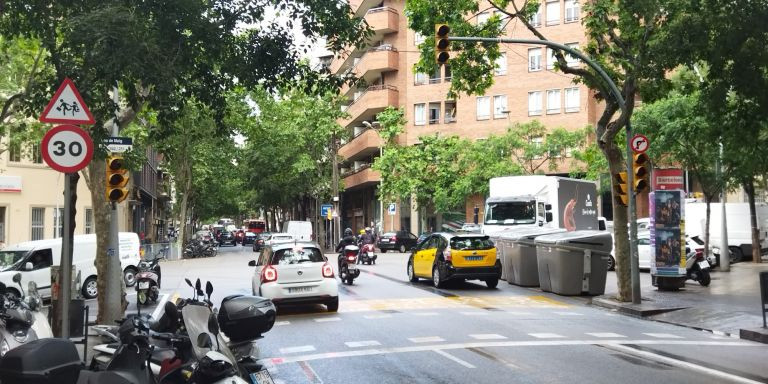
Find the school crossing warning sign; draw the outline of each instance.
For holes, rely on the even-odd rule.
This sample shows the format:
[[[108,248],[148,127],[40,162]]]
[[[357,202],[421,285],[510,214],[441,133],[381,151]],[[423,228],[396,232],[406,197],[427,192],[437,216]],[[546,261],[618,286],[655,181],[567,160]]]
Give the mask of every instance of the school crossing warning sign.
[[[48,123],[79,124],[95,124],[93,116],[80,95],[74,84],[69,78],[65,79],[48,104],[39,119],[41,122]]]

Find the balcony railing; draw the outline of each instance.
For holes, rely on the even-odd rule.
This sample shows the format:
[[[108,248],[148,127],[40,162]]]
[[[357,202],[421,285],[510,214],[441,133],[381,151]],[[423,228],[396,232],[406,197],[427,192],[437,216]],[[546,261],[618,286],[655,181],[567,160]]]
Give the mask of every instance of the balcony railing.
[[[368,163],[354,170],[348,171],[342,174],[343,183],[346,190],[367,185],[374,185],[380,182],[381,178],[379,172],[372,169]]]
[[[343,145],[338,151],[338,154],[345,159],[349,161],[353,161],[359,159],[377,155],[384,143],[380,136],[374,129],[366,128],[359,132],[348,142]]]
[[[360,118],[364,114],[368,113],[373,114],[380,112],[388,106],[396,106],[399,101],[398,91],[396,87],[388,84],[374,85],[369,87],[352,102],[346,111],[350,117],[339,122],[345,127],[350,123]]]

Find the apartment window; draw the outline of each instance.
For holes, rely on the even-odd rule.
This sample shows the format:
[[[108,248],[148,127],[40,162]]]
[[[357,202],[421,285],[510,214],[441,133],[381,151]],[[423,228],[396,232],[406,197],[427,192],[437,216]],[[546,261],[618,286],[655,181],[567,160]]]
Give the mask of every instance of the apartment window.
[[[565,0],[565,22],[571,22],[578,21],[580,16],[580,11],[579,4],[577,0]]]
[[[555,1],[550,1],[546,2],[546,26],[558,25],[560,22],[560,1],[559,0]]]
[[[482,12],[478,14],[477,15],[477,25],[482,25],[486,23],[490,17],[491,14],[488,12]]]
[[[31,213],[32,216],[31,221],[31,240],[42,240],[44,237],[44,220],[45,208],[32,208]]]
[[[417,45],[418,45],[424,42],[426,37],[418,32],[414,32],[414,44]]]
[[[554,89],[552,90],[547,90],[547,114],[556,114],[561,112],[561,93],[560,89]]]
[[[425,104],[421,103],[422,104],[415,104],[414,107],[414,125],[425,125],[426,123],[426,108]]]
[[[547,48],[547,60],[546,67],[549,71],[550,70],[554,69],[554,64],[555,66],[556,59],[554,55],[554,50]]]
[[[533,146],[534,153],[540,153],[540,148],[542,147],[543,143],[543,137],[533,137],[531,140],[532,148]],[[541,159],[542,156],[537,154],[532,157],[535,159]]]
[[[506,75],[507,73],[507,61],[506,52],[501,52],[501,56],[500,56],[496,59],[495,64],[494,74],[497,75]]]
[[[535,13],[530,17],[529,21],[531,25],[536,27],[541,26],[541,5],[540,5],[536,13]]]
[[[429,123],[430,125],[434,124],[438,124],[440,120],[440,108],[441,106],[439,102],[437,103],[429,103]]]
[[[21,149],[21,145],[17,143],[12,143],[8,145],[9,159],[10,162],[21,162],[21,157],[22,159],[21,153],[22,153]]]
[[[566,58],[567,63],[568,67],[575,67],[579,66],[580,62],[578,58],[570,54],[566,54],[565,58]],[[564,45],[575,50],[578,50],[580,44],[576,43],[569,43]]]
[[[429,76],[425,73],[416,72],[415,75],[415,82],[414,80],[415,85],[423,85],[428,83],[427,76]]]
[[[441,79],[441,73],[440,66],[436,66],[431,75],[429,81],[430,84],[436,84],[440,83]]]
[[[570,88],[565,88],[565,113],[572,112],[578,112],[580,109],[580,92],[578,87],[574,87]]]
[[[528,97],[528,112],[529,116],[542,115],[542,91],[532,91],[534,92],[529,92]]]
[[[541,71],[541,48],[534,48],[528,50],[529,65],[528,72],[537,71]]]
[[[493,99],[494,115],[494,119],[507,118],[509,112],[507,102],[507,95],[495,95]]]
[[[85,234],[89,234],[94,233],[93,230],[93,209],[91,208],[86,208],[85,211],[85,221],[84,228]]]
[[[64,208],[54,208],[53,212],[54,212],[53,222],[54,224],[53,232],[54,234],[54,238],[62,237],[63,235],[64,212]]]
[[[450,82],[452,77],[452,74],[451,69],[449,64],[445,64],[444,66],[445,70],[444,79],[446,82]]]
[[[32,147],[32,151],[31,156],[32,162],[36,164],[42,164],[43,162],[42,154],[40,146],[40,144],[34,144]]]
[[[456,101],[445,101],[445,108],[444,123],[452,123],[456,122]]]
[[[490,118],[490,97],[488,96],[476,97],[476,112],[477,120],[486,120]]]

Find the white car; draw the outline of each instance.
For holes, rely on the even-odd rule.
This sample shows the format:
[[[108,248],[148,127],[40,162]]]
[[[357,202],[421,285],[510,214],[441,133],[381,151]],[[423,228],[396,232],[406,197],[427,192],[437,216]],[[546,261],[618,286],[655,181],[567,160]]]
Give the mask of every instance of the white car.
[[[338,285],[332,265],[325,257],[318,244],[311,242],[285,242],[265,246],[260,254],[259,259],[250,261],[249,266],[255,267],[252,283],[252,294],[271,299],[276,304],[295,304],[316,303],[325,304],[329,312],[336,312],[339,306]]]
[[[651,267],[651,252],[652,254],[650,239],[650,232],[646,230],[647,231],[638,230],[638,261],[639,269],[644,270],[649,270]],[[611,252],[611,257],[608,263],[608,270],[614,270],[616,265],[615,252],[615,241],[613,241],[614,247]]]
[[[265,240],[265,245],[272,245],[280,243],[291,242],[293,242],[295,239],[293,235],[285,233],[272,233],[269,238]]]

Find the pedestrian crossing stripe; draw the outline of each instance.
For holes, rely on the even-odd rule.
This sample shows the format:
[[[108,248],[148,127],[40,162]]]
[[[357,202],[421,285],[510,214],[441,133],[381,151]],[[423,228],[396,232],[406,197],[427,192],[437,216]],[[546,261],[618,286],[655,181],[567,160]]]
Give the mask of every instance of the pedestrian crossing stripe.
[[[523,307],[534,308],[568,308],[570,305],[545,296],[494,296],[490,297],[440,297],[418,298],[386,299],[356,300],[345,300],[339,309],[344,312],[353,312],[399,310],[454,309],[472,309],[505,308]]]

